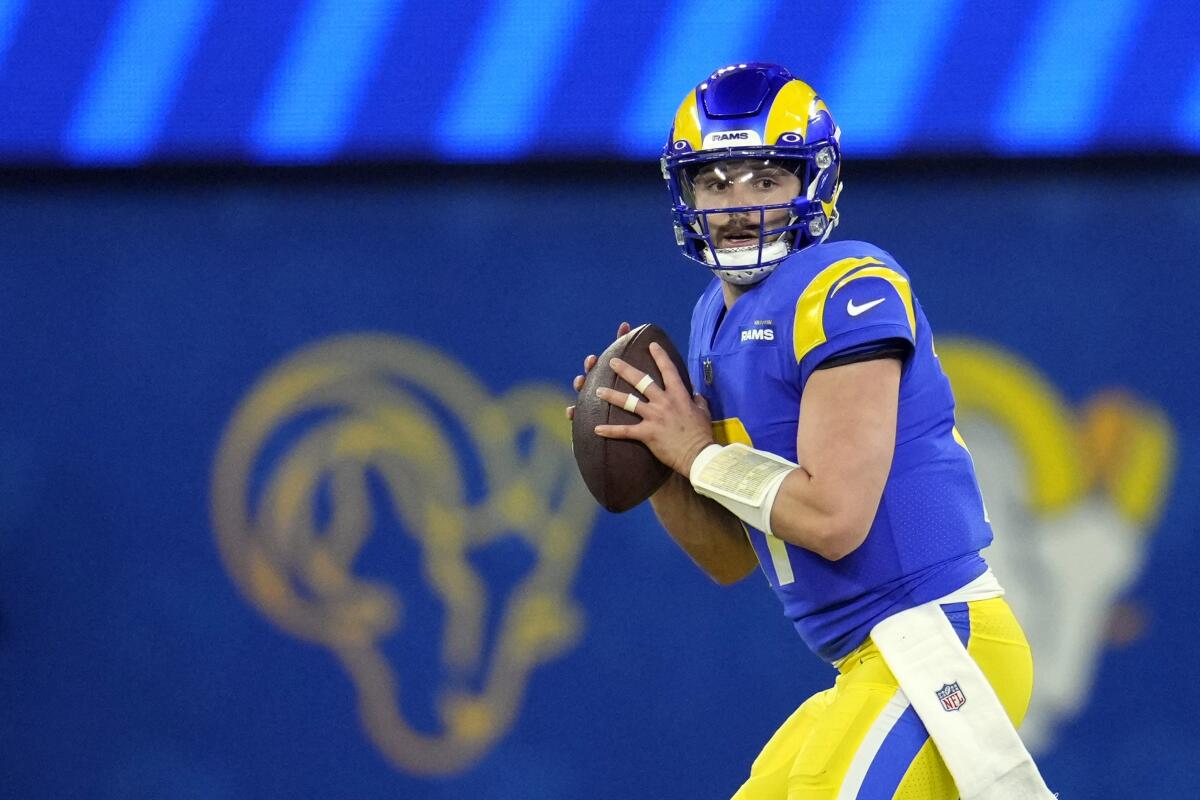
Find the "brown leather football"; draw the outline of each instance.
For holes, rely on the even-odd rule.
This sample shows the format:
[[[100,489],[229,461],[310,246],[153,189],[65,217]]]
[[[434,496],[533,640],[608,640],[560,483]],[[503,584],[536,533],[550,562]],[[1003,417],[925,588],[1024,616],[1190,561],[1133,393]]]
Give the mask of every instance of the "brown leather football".
[[[632,392],[632,387],[615,373],[609,364],[610,359],[618,357],[651,376],[661,387],[662,376],[649,351],[650,342],[657,342],[666,352],[678,370],[690,394],[692,388],[685,361],[664,331],[654,324],[643,324],[617,339],[600,356],[596,365],[587,375],[575,408],[572,431],[574,456],[585,483],[598,502],[609,511],[624,512],[643,502],[664,484],[672,470],[657,459],[645,445],[637,441],[604,439],[594,433],[595,426],[601,424],[630,425],[640,423],[641,417],[596,397],[596,388],[603,386],[622,392]]]

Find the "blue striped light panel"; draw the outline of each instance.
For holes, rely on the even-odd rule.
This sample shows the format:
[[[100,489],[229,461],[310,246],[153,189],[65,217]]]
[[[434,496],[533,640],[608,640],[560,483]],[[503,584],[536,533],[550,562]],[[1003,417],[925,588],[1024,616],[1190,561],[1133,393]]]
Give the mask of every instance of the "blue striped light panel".
[[[1200,17],[1193,0],[1011,0],[1005,3],[973,3],[966,0],[861,0],[815,6],[780,0],[465,0],[450,5],[419,0],[0,0],[0,164],[121,165],[156,163],[320,163],[363,160],[506,162],[528,159],[653,159],[682,96],[718,66],[748,61],[782,62],[821,91],[842,128],[846,157],[1200,153]]]

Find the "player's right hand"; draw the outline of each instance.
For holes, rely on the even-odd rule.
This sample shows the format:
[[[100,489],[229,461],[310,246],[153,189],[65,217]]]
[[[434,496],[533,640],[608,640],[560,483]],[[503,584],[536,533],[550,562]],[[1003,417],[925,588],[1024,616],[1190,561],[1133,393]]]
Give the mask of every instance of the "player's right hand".
[[[589,354],[584,360],[583,364],[584,374],[576,375],[572,382],[572,387],[576,395],[582,389],[586,376],[597,362],[598,358],[595,354]],[[623,322],[618,326],[616,338],[620,338],[631,330],[631,325],[627,322]],[[575,406],[571,405],[566,408],[566,416],[568,420],[573,420]]]

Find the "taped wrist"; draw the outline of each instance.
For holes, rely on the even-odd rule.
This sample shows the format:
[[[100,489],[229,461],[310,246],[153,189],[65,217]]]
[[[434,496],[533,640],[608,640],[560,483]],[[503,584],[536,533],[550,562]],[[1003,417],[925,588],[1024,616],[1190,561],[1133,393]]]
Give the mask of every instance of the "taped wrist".
[[[739,443],[724,446],[713,444],[705,448],[695,459],[691,467],[689,477],[696,492],[714,500],[729,510],[741,520],[761,531],[771,534],[770,517],[773,504],[784,479],[800,466],[774,454],[758,450]]]

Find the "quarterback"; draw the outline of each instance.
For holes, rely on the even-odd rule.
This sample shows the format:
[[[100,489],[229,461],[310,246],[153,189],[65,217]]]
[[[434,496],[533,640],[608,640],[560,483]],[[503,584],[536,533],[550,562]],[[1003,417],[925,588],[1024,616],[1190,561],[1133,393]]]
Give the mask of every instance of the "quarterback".
[[[805,701],[768,741],[734,799],[1015,800],[1052,797],[1016,733],[1031,694],[1032,662],[1028,644],[981,552],[993,537],[967,446],[955,427],[952,389],[939,364],[930,327],[905,270],[886,251],[861,241],[826,241],[838,221],[840,131],[821,97],[781,66],[751,63],[722,68],[689,93],[677,110],[660,165],[671,195],[676,241],[687,257],[713,271],[713,280],[694,307],[687,358],[693,396],[661,348],[650,347],[664,384],[615,358],[612,367],[638,391],[632,395],[602,388],[600,398],[640,415],[638,425],[596,427],[598,436],[642,440],[674,473],[650,501],[664,528],[701,568],[722,584],[738,581],[759,566],[802,640],[840,673],[833,687]]]

